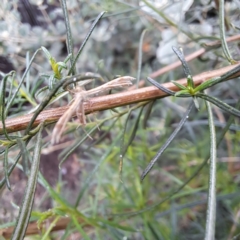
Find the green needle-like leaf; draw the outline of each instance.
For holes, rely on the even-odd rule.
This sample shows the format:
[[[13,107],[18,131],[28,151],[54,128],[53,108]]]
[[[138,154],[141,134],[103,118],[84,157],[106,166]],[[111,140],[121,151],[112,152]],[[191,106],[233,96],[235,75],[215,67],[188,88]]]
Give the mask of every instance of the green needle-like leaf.
[[[199,110],[200,106],[199,108],[199,103],[197,97],[195,96],[193,96],[193,100],[196,108]]]
[[[203,99],[212,103],[220,108],[225,111],[235,116],[240,117],[240,111],[237,109],[229,105],[214,97],[207,95],[203,93],[198,93],[197,92],[196,97],[199,97]]]
[[[216,160],[216,148],[217,150],[216,141],[216,136],[214,122],[211,106],[211,105],[207,100],[206,103],[206,107],[207,105],[209,123],[210,139],[210,159],[209,180],[209,184],[208,203],[207,212],[206,227],[205,240],[211,240],[215,239],[215,232],[216,212]]]
[[[154,204],[143,209],[142,210],[128,213],[118,214],[116,215],[123,215],[128,216],[128,217],[137,215],[145,212],[154,210],[154,209],[167,201],[177,194],[182,190],[183,190],[185,186],[191,182],[201,171],[207,163],[209,159],[210,155],[210,153],[204,160],[201,164],[187,180],[179,187],[174,190],[166,197],[162,199]],[[234,119],[231,115],[226,125],[222,131],[221,132],[217,141],[217,148],[218,148],[222,141],[226,133],[229,129]],[[240,106],[240,99],[237,104],[237,107],[239,110]]]
[[[172,48],[175,53],[178,57],[182,64],[185,75],[188,79],[189,75],[191,76],[190,70],[188,66],[182,51],[180,51],[182,50],[173,46]]]
[[[160,157],[162,154],[170,144],[176,136],[177,134],[181,129],[184,124],[188,118],[190,112],[193,106],[193,101],[189,106],[187,110],[179,123],[177,127],[164,144],[160,149],[156,155],[150,162],[146,168],[143,172],[141,176],[141,180],[143,180],[145,177],[150,171],[154,165]]]
[[[91,136],[96,131],[100,128],[103,123],[103,122],[98,125],[94,126],[85,136],[80,139],[76,139],[78,140],[68,148],[63,151],[60,155],[59,157],[62,159],[59,164],[59,168],[61,168],[61,166],[72,153],[83,143],[89,138],[89,134]]]
[[[128,141],[127,144],[124,145],[124,136],[126,129],[128,120],[129,120],[131,112],[129,114],[127,119],[125,123],[124,131],[123,132],[121,144],[120,151],[120,161],[119,172],[120,178],[122,181],[121,174],[122,174],[123,158],[126,153],[128,148],[132,143],[133,139],[134,140],[139,124],[140,119],[145,105],[141,107],[141,109],[135,122]]]
[[[22,159],[23,172],[27,175],[29,170],[28,168],[29,156],[29,151],[28,153],[27,148],[25,142],[20,138],[17,138],[16,140],[19,147],[21,151]]]
[[[188,75],[187,78],[187,83],[188,89],[194,89],[195,85],[193,79],[191,75]]]
[[[151,112],[154,104],[156,100],[152,100],[154,101],[149,101],[151,102],[147,104],[145,113],[144,115],[143,124],[142,124],[144,129],[146,129],[147,125],[147,122],[150,117]]]
[[[175,96],[175,92],[168,89],[164,87],[153,79],[149,77],[147,77],[147,80],[156,87],[158,88],[169,95],[174,96]]]
[[[10,182],[8,176],[8,145],[5,150],[4,157],[4,172],[6,183],[7,186],[10,191],[11,191],[11,187]]]
[[[9,169],[8,172],[8,176],[10,176],[10,174],[11,174],[13,170],[16,166],[21,157],[21,153],[19,153],[16,158],[15,162],[13,164]],[[0,182],[0,189],[2,189],[2,188],[6,182],[7,180],[7,179],[5,176]]]
[[[175,97],[184,97],[188,96],[191,97],[190,93],[189,95],[189,90],[181,90],[175,93]]]
[[[2,122],[3,127],[3,131],[5,135],[6,138],[10,141],[12,141],[7,132],[5,124],[5,119],[7,116],[7,107],[5,110],[5,98],[6,88],[6,84],[8,77],[12,76],[14,73],[14,71],[9,72],[11,73],[6,74],[2,80],[1,86],[0,89],[0,118]]]
[[[31,213],[36,187],[38,175],[39,167],[41,152],[41,143],[42,137],[41,135],[44,124],[42,123],[41,127],[37,136],[37,139],[34,152],[33,157],[32,165],[25,193],[20,210],[17,221],[12,238],[12,240],[20,240],[24,239],[25,233],[27,228]]]
[[[57,216],[49,225],[46,232],[44,234],[41,238],[41,240],[48,240],[50,237],[49,236],[51,232],[51,231],[56,225],[60,218],[60,216]]]
[[[121,181],[122,179],[122,170],[123,162],[123,158],[126,152],[127,148],[126,148],[124,143],[126,130],[127,130],[127,125],[132,113],[132,110],[130,110],[125,121],[124,126],[122,131],[122,135],[120,141],[120,154],[119,159],[120,157],[119,168],[119,174]]]
[[[74,71],[75,66],[78,59],[83,49],[87,42],[93,31],[96,26],[96,25],[103,16],[105,13],[106,12],[101,12],[95,20],[92,25],[88,33],[79,49],[75,58],[72,64],[71,68],[68,73],[68,76],[70,76]]]
[[[23,75],[17,88],[11,98],[8,102],[5,112],[6,117],[7,116],[10,108],[12,106],[13,102],[17,95],[27,75],[30,70],[32,64],[37,54],[41,49],[37,49],[33,55]]]
[[[170,81],[175,85],[180,89],[183,90],[188,90],[187,87],[175,81]]]
[[[41,48],[44,53],[50,62],[50,59],[52,59],[52,57],[49,51],[43,46]]]
[[[90,238],[79,223],[76,217],[74,216],[72,216],[72,220],[75,226],[84,239],[88,240],[92,240]]]
[[[62,0],[60,1],[63,13],[64,19],[65,24],[67,32],[67,46],[68,54],[71,55],[71,66],[72,72],[71,70],[72,75],[74,75],[76,74],[76,70],[74,62],[73,47],[73,40],[71,28],[69,17],[68,15],[67,2],[66,0]],[[70,75],[69,73],[68,76]]]
[[[157,82],[153,79],[149,77],[147,77],[147,80],[156,87],[158,88],[167,94],[173,96],[175,96],[176,92],[173,91],[166,88]],[[192,96],[188,93],[186,94],[181,94],[181,97],[190,97]]]
[[[143,40],[144,36],[147,30],[148,29],[144,29],[141,35],[139,43],[138,54],[138,68],[137,77],[136,84],[137,88],[139,87],[139,83],[141,74],[142,64],[142,58]]]
[[[88,176],[84,183],[80,193],[79,193],[75,206],[76,207],[78,206],[80,201],[82,198],[82,197],[90,182],[90,181],[95,174],[98,169],[100,166],[111,152],[114,147],[115,147],[121,136],[121,134],[119,134],[108,148],[105,154],[101,157],[93,170]]]
[[[62,68],[67,69],[67,66],[65,62],[57,62],[57,65]]]
[[[227,44],[225,33],[225,25],[226,23],[224,14],[225,10],[225,6],[224,2],[226,2],[223,0],[219,0],[218,4],[219,6],[219,18],[220,34],[220,38],[222,46],[223,52],[228,61],[232,64],[236,63],[235,62],[232,57]]]
[[[202,91],[203,91],[208,88],[217,84],[221,81],[221,77],[215,77],[217,78],[210,79],[204,82],[195,88],[194,89],[194,93],[196,93]]]
[[[202,91],[208,88],[225,81],[232,77],[239,72],[240,72],[240,65],[237,65],[236,67],[229,71],[218,77],[213,78],[206,81],[201,84],[194,89],[194,93],[196,93],[200,91]]]

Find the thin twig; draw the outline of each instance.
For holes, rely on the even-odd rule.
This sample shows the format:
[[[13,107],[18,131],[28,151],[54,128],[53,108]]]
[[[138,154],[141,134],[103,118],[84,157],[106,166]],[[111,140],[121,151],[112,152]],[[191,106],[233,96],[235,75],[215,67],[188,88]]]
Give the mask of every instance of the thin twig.
[[[84,102],[85,115],[93,112],[105,110],[134,103],[162,98],[167,96],[167,94],[153,86],[138,89],[99,97],[91,98],[91,104],[88,102]],[[40,113],[34,122],[32,127],[35,127],[44,121],[47,123],[52,123],[57,121],[67,110],[70,106],[66,106],[57,108],[45,110]],[[6,119],[6,129],[8,133],[22,130],[26,128],[33,115],[34,114],[29,114],[11,119]],[[211,78],[215,77],[220,76],[239,65],[232,65],[220,69],[207,72],[197,75],[193,77],[194,85],[197,86]],[[169,82],[161,85],[173,91],[177,91],[179,90],[173,83]],[[177,82],[186,86],[186,79],[181,79]],[[1,122],[0,125],[0,134],[4,133],[3,132],[3,127]],[[240,76],[240,72],[229,78],[230,79]]]
[[[188,62],[199,57],[215,46],[221,46],[221,42],[219,41],[213,41],[204,44],[205,48],[202,48],[186,56],[185,55],[185,60]],[[179,61],[177,61],[162,68],[156,71],[149,75],[151,78],[155,78],[178,67],[181,66],[181,61],[177,60]],[[230,36],[226,41],[229,42],[231,42],[236,41],[240,39],[240,35]]]

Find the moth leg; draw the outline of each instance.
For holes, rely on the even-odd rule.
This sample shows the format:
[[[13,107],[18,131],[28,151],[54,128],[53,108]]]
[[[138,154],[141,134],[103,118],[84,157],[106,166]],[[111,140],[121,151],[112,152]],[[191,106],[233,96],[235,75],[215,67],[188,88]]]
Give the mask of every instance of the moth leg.
[[[94,121],[97,125],[99,131],[100,131],[99,124],[99,120],[97,118],[97,113],[96,112],[92,112],[91,115],[93,115],[93,119]],[[88,99],[87,101],[89,104],[90,111],[91,110],[92,104],[92,103],[91,99]]]
[[[82,124],[80,125],[84,125],[82,126],[86,125],[86,119],[84,107],[83,100],[80,104],[79,102],[79,105],[76,111],[76,114],[80,123]]]
[[[77,110],[76,109],[76,114],[79,120],[79,121],[83,127],[82,128],[86,135],[92,140],[94,139],[89,135],[85,129],[85,127],[84,127],[86,124],[86,119],[84,107],[84,103],[83,105],[84,102],[82,102],[79,106]]]

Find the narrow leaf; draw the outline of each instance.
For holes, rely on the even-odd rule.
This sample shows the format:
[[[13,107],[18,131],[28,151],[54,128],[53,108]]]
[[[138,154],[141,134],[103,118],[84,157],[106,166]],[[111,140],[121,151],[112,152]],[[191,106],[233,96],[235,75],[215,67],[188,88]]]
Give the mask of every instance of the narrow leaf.
[[[240,117],[240,111],[233,107],[212,96],[207,95],[203,93],[198,93],[197,92],[196,97],[199,97],[203,99],[212,103],[220,108],[225,111],[235,116]]]
[[[103,122],[100,124],[95,126],[83,137],[80,138],[82,139],[77,139],[74,144],[73,144],[68,148],[67,148],[63,151],[60,153],[59,157],[61,158],[61,162],[59,164],[59,168],[61,168],[61,166],[70,155],[83,143],[90,137],[88,136],[94,134],[94,133],[103,123]]]
[[[199,93],[197,92],[202,91],[206,89],[219,83],[220,83],[221,79],[221,77],[215,77],[217,78],[213,78],[206,81],[201,84],[195,88],[194,89],[194,93]]]
[[[193,100],[196,108],[199,110],[200,107],[199,104],[198,100],[196,96],[193,96]]]
[[[189,94],[189,90],[181,90],[175,93],[175,97],[183,97],[187,95],[189,95],[189,97],[192,95]]]
[[[139,124],[140,119],[144,108],[145,106],[145,105],[143,106],[142,107],[134,124],[134,126],[131,132],[130,138],[129,139],[126,145],[125,144],[125,148],[123,154],[124,156],[128,148],[132,143],[133,139],[134,140]]]
[[[187,87],[186,87],[183,85],[175,81],[170,81],[180,89],[183,90],[188,90]]]
[[[64,60],[65,65],[70,59],[72,55],[73,54],[69,54]]]
[[[15,228],[13,233],[12,240],[19,240],[24,239],[25,233],[27,228],[31,213],[37,182],[38,173],[40,160],[41,152],[41,143],[42,137],[41,135],[43,128],[44,125],[43,122],[38,133],[34,152],[33,157],[32,165],[25,193],[20,210]]]
[[[71,55],[71,70],[72,68],[71,74],[76,74],[76,70],[74,62],[73,47],[73,39],[71,29],[71,25],[69,19],[68,13],[66,0],[62,0],[60,1],[63,12],[65,24],[67,32],[67,46],[68,54]],[[69,73],[68,75],[70,75]]]
[[[206,100],[206,105],[207,107],[209,124],[210,138],[210,158],[209,179],[209,184],[208,203],[207,212],[206,227],[205,240],[210,240],[215,239],[215,232],[216,212],[216,161],[217,163],[216,156],[216,148],[217,150],[216,141],[216,136],[214,122],[213,115],[211,107],[211,104],[207,101]]]
[[[7,74],[6,74],[2,80],[1,86],[0,89],[0,117],[2,122],[3,130],[5,137],[10,141],[12,141],[7,132],[5,124],[5,119],[7,116],[7,107],[5,110],[5,100],[6,88],[6,84],[8,77],[12,76],[14,73],[14,71],[12,71]]]
[[[182,51],[182,49],[177,48],[173,46],[172,48],[175,53],[178,57],[182,64],[184,72],[186,77],[188,78],[189,75],[191,75],[190,70],[188,66]]]
[[[80,225],[76,217],[74,216],[72,216],[72,220],[75,226],[81,235],[82,235],[83,239],[87,240],[91,240],[87,234],[82,227],[81,224]]]
[[[147,77],[147,79],[150,83],[164,92],[169,95],[174,96],[175,96],[175,94],[176,92],[170,90],[164,87],[156,81],[153,79],[149,77]]]
[[[150,100],[150,103],[148,103],[146,108],[147,108],[145,113],[144,116],[143,123],[143,127],[145,130],[147,126],[147,122],[150,116],[153,106],[155,102],[155,100],[151,101]]]
[[[26,175],[28,174],[28,170],[29,170],[28,168],[29,156],[25,142],[22,139],[18,138],[17,139],[17,143],[21,151],[22,158],[22,162],[23,170]]]
[[[220,76],[221,77],[215,77],[217,78],[210,79],[204,82],[195,88],[194,91],[196,93],[200,91],[202,91],[208,88],[225,81],[231,78],[235,75],[240,72],[240,65],[239,63],[236,67]]]
[[[138,215],[145,212],[154,210],[154,209],[170,199],[177,194],[198,175],[207,163],[209,159],[210,155],[209,153],[201,164],[187,180],[180,186],[171,192],[168,196],[163,199],[162,199],[154,204],[143,209],[142,210],[133,212],[120,214],[115,214],[118,215],[133,216]],[[226,133],[229,129],[234,119],[232,115],[231,115],[226,125],[222,131],[220,133],[219,137],[217,141],[217,148],[218,148],[222,141]],[[237,104],[237,107],[239,110],[240,106],[240,99]]]
[[[130,137],[126,145],[124,145],[124,135],[123,135],[123,139],[120,150],[120,162],[119,169],[120,179],[122,180],[121,176],[122,172],[123,160],[123,158],[126,153],[128,148],[132,143],[133,139],[134,140],[139,124],[140,119],[145,105],[141,107],[141,109],[135,122],[133,128],[131,132]],[[129,114],[125,124],[124,132],[122,133],[124,134],[126,130],[126,126],[129,119],[130,114]]]
[[[227,59],[231,64],[235,62],[232,57],[227,44],[225,33],[226,33],[225,28],[226,21],[225,20],[224,14],[225,10],[225,6],[224,2],[226,1],[222,0],[219,0],[219,16],[220,34],[220,38],[223,51],[224,54]]]
[[[55,227],[60,218],[60,216],[57,216],[53,221],[52,220],[50,224],[47,229],[47,230],[41,238],[41,240],[47,240],[51,237],[48,236],[51,234],[51,230]]]
[[[57,65],[62,68],[67,69],[67,67],[66,63],[62,62],[57,62]]]
[[[104,162],[107,157],[111,152],[116,145],[119,140],[121,136],[121,134],[119,134],[108,148],[105,154],[101,157],[93,170],[88,176],[84,183],[80,193],[79,194],[76,201],[75,206],[76,207],[78,206],[81,199],[90,182],[90,181],[95,174],[98,169],[103,162]]]
[[[4,157],[4,174],[6,182],[6,184],[9,190],[11,191],[11,187],[10,182],[8,176],[8,145],[5,150]]]
[[[193,89],[195,86],[193,79],[191,75],[188,75],[187,78],[187,85],[189,89]]]
[[[96,26],[96,25],[103,16],[105,13],[106,12],[101,12],[95,20],[91,26],[91,27],[87,35],[79,49],[75,58],[72,64],[71,68],[68,73],[68,76],[70,76],[74,71],[75,66],[78,59],[83,49],[87,42],[93,31]]]
[[[33,55],[24,73],[16,90],[11,98],[8,102],[5,113],[6,117],[8,114],[8,112],[13,103],[13,102],[17,95],[27,75],[33,62],[33,61],[37,54],[41,49],[37,49]]]
[[[145,34],[147,30],[148,29],[144,29],[142,33],[141,32],[140,42],[139,40],[138,56],[138,65],[137,78],[136,85],[138,89],[139,85],[138,87],[139,84],[141,72],[142,62],[142,55],[143,43],[143,39]]]
[[[10,176],[10,175],[17,164],[21,157],[21,153],[19,153],[16,158],[15,162],[13,164],[9,169],[8,172],[8,176]],[[7,180],[5,176],[0,182],[0,189],[2,189],[2,188],[6,182]]]
[[[156,87],[160,89],[162,91],[169,95],[174,96],[176,96],[174,95],[178,92],[175,92],[167,88],[166,88],[157,82],[153,79],[149,77],[147,77],[147,80]],[[186,94],[182,94],[181,97],[190,97],[192,96],[188,93]]]
[[[122,135],[120,141],[120,148],[119,159],[120,157],[119,166],[119,175],[121,182],[122,180],[122,172],[123,162],[123,158],[125,154],[125,144],[124,144],[126,129],[127,129],[127,125],[132,113],[132,110],[130,110],[125,121],[124,126],[122,131]]]
[[[48,59],[50,62],[50,60],[52,57],[49,51],[43,46],[41,48],[44,53]]]
[[[188,118],[188,116],[193,106],[193,102],[192,101],[187,110],[183,116],[177,127],[164,144],[160,149],[156,155],[150,162],[146,168],[143,172],[141,176],[141,178],[142,182],[145,177],[150,171],[154,165],[160,157],[162,154],[170,144],[176,136],[177,134],[181,129],[184,124]]]

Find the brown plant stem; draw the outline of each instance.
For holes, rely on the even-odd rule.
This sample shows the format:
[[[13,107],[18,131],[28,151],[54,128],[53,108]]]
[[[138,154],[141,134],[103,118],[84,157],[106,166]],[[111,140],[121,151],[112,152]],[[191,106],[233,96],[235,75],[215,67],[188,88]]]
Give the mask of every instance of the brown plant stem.
[[[218,46],[221,46],[221,42],[219,41],[214,41],[207,43],[204,45],[208,48],[202,48],[194,52],[193,53],[186,56],[185,55],[185,60],[188,62],[202,55],[206,52],[208,51],[208,49],[214,48]],[[154,72],[149,76],[152,78],[154,78],[178,67],[181,66],[181,62],[179,61],[177,61],[173,63],[168,65],[167,66],[160,69]],[[227,37],[227,42],[230,42],[235,41],[240,39],[240,35],[234,35],[236,36],[232,36],[228,38]]]
[[[40,225],[39,229],[36,221],[32,222],[29,223],[27,228],[25,236],[39,234],[42,232],[46,231],[49,227],[49,226],[54,219],[50,219],[45,221],[41,224]],[[55,225],[51,230],[51,232],[56,231],[62,230],[66,228],[69,223],[70,223],[71,219],[67,217],[61,217]],[[0,236],[4,237],[6,239],[10,239],[14,229],[14,226],[3,229],[0,229]],[[88,227],[90,227],[90,225],[87,225],[83,220],[79,219],[79,222],[80,224],[84,224],[85,228]]]
[[[155,87],[151,86],[150,87],[146,87],[129,91],[122,92],[110,95],[92,98],[88,102],[84,102],[85,114],[89,114],[95,112],[109,109],[135,103],[166,97],[168,95]],[[33,127],[35,127],[42,122],[49,123],[56,122],[70,106],[65,106],[63,107],[55,108],[42,111],[34,122]],[[23,116],[7,119],[5,123],[6,127],[8,133],[22,130],[26,128],[33,115],[34,114],[28,114]],[[194,82],[196,87],[197,86],[208,79],[222,75],[227,72],[231,70],[237,66],[237,64],[229,66],[220,69],[202,73],[193,77]],[[169,88],[170,90],[175,91],[179,90],[175,85],[170,82],[162,84],[165,88]],[[177,81],[181,84],[186,85],[186,79],[181,79]],[[2,123],[0,123],[0,134],[3,134],[3,130]],[[240,72],[231,77],[232,78],[240,76]]]

